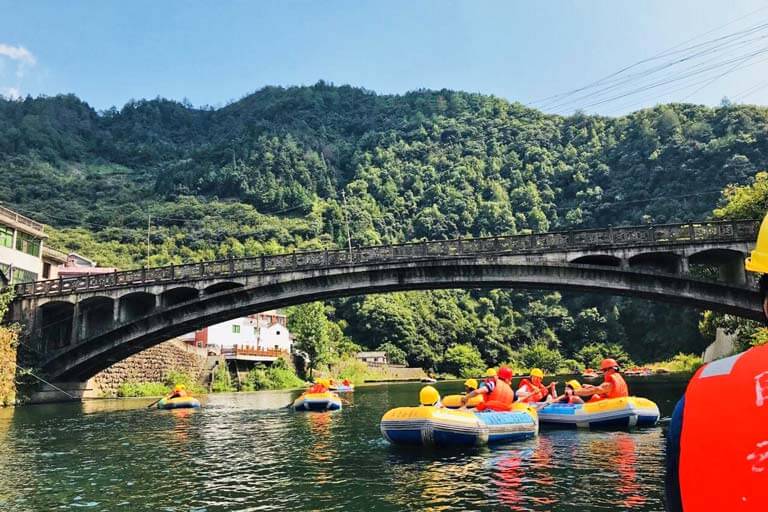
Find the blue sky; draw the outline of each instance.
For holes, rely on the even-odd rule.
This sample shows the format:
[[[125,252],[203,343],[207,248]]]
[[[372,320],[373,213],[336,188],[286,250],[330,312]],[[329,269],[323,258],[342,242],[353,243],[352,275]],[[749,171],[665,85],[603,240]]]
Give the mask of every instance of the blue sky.
[[[266,85],[309,85],[319,80],[360,86],[382,93],[399,93],[420,88],[448,88],[493,94],[524,103],[570,90],[735,20],[729,25],[695,40],[691,44],[768,21],[768,4],[754,0],[640,1],[601,0],[499,1],[240,1],[218,2],[188,1],[0,1],[0,95],[75,93],[98,109],[121,105],[131,98],[186,98],[196,105],[222,105]],[[549,110],[569,113],[577,108],[614,115],[671,99],[716,105],[725,96],[736,98],[753,89],[742,101],[768,104],[768,63],[757,58],[713,81],[666,93],[662,88],[593,106],[589,98],[561,106],[551,104]]]

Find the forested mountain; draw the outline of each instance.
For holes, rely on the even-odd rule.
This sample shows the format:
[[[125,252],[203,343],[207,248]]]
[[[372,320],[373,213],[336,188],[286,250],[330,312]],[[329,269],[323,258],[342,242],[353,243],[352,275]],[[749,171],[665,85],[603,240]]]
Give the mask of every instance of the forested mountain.
[[[320,82],[312,87],[266,88],[222,108],[201,108],[162,99],[133,101],[120,108],[98,113],[73,95],[0,102],[0,201],[57,228],[53,243],[93,255],[102,263],[127,267],[145,264],[147,217],[152,216],[150,265],[346,244],[341,194],[344,190],[354,244],[546,231],[559,228],[684,221],[709,217],[725,185],[749,182],[757,170],[768,168],[768,109],[725,104],[717,109],[687,104],[664,105],[616,118],[576,114],[566,117],[547,114],[491,96],[450,91],[418,91],[399,96],[379,95],[359,88],[337,87]],[[545,345],[572,357],[591,342],[618,342],[637,360],[659,359],[680,351],[699,352],[706,342],[697,331],[697,314],[638,301],[499,290],[424,292],[353,298],[337,301],[331,315],[355,341],[369,347],[399,347],[411,362],[436,367],[451,344],[475,344],[488,363],[515,357],[524,346]]]

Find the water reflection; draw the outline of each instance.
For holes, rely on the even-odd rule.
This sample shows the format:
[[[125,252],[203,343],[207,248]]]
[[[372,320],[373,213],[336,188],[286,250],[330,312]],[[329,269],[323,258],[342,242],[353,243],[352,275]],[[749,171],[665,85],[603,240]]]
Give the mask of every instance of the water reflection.
[[[334,413],[294,413],[285,408],[298,392],[277,392],[211,396],[203,409],[163,411],[145,408],[152,400],[101,401],[0,411],[0,510],[14,512],[69,510],[88,505],[93,510],[260,510],[365,510],[384,511],[407,510],[496,510],[574,512],[626,510],[642,512],[661,511],[663,438],[660,428],[628,433],[569,431],[545,431],[535,440],[470,450],[412,450],[392,447],[381,438],[378,421],[388,408],[414,403],[420,384],[362,387],[346,399],[355,401]]]

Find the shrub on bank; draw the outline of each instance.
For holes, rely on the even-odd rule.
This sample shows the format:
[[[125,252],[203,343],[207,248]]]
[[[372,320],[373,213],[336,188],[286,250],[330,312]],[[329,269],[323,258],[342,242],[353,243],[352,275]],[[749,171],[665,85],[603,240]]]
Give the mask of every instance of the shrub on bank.
[[[5,327],[0,327],[0,406],[8,406],[13,405],[16,395],[16,384],[15,380],[16,368],[18,333],[16,329]]]
[[[333,369],[332,374],[337,375],[339,380],[347,379],[355,385],[362,384],[372,374],[372,370],[365,363],[354,358],[347,358],[338,362]]]
[[[520,362],[523,367],[529,370],[533,368],[538,368],[548,374],[552,374],[556,373],[563,363],[564,359],[560,352],[556,349],[551,349],[542,343],[538,343],[523,348],[520,352]]]
[[[304,383],[285,362],[283,359],[278,359],[269,368],[259,364],[250,370],[241,388],[241,391],[284,389],[302,387]]]
[[[127,382],[120,385],[117,392],[118,397],[147,397],[162,396],[167,394],[170,392],[170,388],[163,383],[159,382],[143,382],[139,383],[135,382]]]
[[[7,406],[14,404],[16,396],[16,370],[18,335],[18,328],[14,325],[9,326],[5,325],[0,326],[0,406]],[[0,321],[5,316],[9,304],[13,297],[11,287],[0,293]]]
[[[177,370],[170,370],[165,377],[164,382],[170,389],[178,385],[182,385],[190,392],[196,394],[204,393],[205,389],[200,385],[198,381],[193,375]]]
[[[482,375],[485,369],[485,364],[479,351],[475,346],[468,344],[455,344],[448,348],[443,359],[442,371],[456,375],[462,378],[468,378],[478,375]]]
[[[211,387],[211,392],[231,392],[236,390],[233,384],[231,375],[228,367],[225,362],[220,362],[217,366],[214,372]]]
[[[671,372],[690,373],[694,373],[703,363],[702,357],[692,354],[686,354],[680,353],[669,360],[651,364],[646,366],[652,369],[663,369]]]

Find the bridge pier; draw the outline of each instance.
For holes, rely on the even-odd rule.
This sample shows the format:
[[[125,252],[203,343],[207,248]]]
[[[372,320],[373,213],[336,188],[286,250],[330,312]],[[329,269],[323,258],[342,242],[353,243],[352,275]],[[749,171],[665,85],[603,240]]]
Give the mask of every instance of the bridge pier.
[[[81,401],[90,390],[87,382],[54,382],[50,384],[41,384],[41,387],[31,393],[25,403],[34,404],[55,403]]]
[[[738,285],[744,285],[747,281],[747,274],[742,259],[735,259],[720,266],[721,280],[727,282],[734,283]]]

